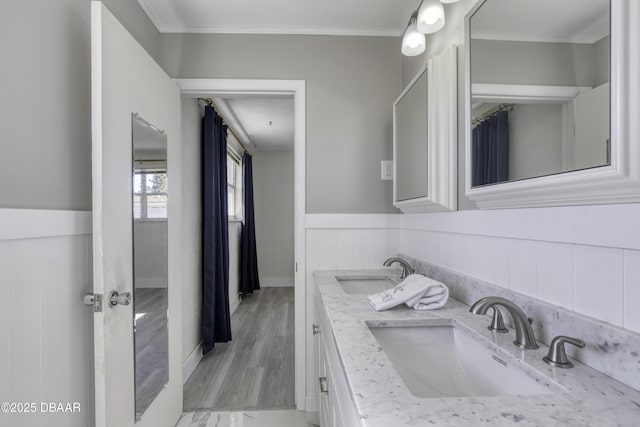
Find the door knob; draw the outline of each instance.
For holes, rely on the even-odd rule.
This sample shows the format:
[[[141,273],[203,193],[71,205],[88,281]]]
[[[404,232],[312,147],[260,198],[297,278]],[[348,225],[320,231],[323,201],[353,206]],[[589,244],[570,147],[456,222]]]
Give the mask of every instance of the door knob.
[[[92,306],[95,313],[96,312],[102,312],[102,294],[98,294],[88,293],[84,296],[84,304],[88,306]]]
[[[109,295],[109,306],[113,308],[118,305],[129,305],[131,301],[131,292],[125,292],[121,294],[114,290]]]

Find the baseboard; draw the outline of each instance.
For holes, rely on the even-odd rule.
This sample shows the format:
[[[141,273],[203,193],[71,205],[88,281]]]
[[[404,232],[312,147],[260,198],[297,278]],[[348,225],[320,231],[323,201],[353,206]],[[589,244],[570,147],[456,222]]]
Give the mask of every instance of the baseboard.
[[[189,355],[183,363],[183,384],[185,384],[191,375],[195,370],[198,364],[203,357],[201,344],[198,344],[194,350]]]
[[[168,288],[167,278],[158,279],[160,278],[136,278],[136,289],[141,288]]]
[[[240,304],[240,297],[237,295],[230,295],[229,301],[230,315],[232,315]]]
[[[308,411],[306,413],[306,419],[308,424],[315,425],[320,425],[319,414],[316,410],[312,412]]]
[[[294,277],[260,277],[260,287],[294,287]]]

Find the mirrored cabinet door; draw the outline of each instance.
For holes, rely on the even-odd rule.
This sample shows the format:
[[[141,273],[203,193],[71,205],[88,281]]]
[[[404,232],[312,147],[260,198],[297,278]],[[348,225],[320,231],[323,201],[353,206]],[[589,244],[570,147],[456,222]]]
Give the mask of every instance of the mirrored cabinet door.
[[[429,60],[426,68],[420,71],[398,98],[393,106],[394,128],[394,205],[406,213],[448,211],[457,209],[457,46],[450,46],[445,51]]]
[[[640,158],[638,152],[638,131],[634,124],[639,109],[637,87],[638,63],[631,53],[640,48],[639,14],[632,0],[479,0],[465,18],[465,134],[466,195],[482,209],[640,202]]]
[[[545,0],[533,2],[522,0],[486,0],[469,19],[470,43],[472,153],[472,187],[488,185],[608,165],[610,160],[610,97],[609,0],[589,0],[580,2],[561,0]]]

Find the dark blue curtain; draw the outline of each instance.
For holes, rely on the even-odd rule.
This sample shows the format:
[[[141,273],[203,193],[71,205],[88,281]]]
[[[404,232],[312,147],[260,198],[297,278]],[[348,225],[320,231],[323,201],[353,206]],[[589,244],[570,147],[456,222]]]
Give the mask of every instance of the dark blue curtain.
[[[202,160],[202,288],[203,293],[202,322],[202,347],[205,354],[213,349],[216,342],[226,342],[231,340],[231,330],[229,300],[229,269],[227,193],[227,129],[222,119],[211,106],[206,106],[203,120],[201,152]]]
[[[255,232],[254,198],[253,187],[253,181],[252,158],[246,151],[243,156],[243,183],[244,223],[242,231],[241,254],[241,275],[240,292],[243,296],[256,290],[260,289],[258,271]]]
[[[472,138],[472,186],[476,186],[494,183],[508,180],[509,174],[509,142],[508,111],[498,111],[497,113],[485,119],[474,127]]]

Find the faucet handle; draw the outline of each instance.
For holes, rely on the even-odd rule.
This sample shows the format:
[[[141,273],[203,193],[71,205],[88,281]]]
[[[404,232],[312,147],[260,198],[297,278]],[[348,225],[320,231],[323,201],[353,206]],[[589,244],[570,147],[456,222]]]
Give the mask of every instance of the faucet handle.
[[[542,359],[549,365],[560,368],[572,368],[573,364],[569,360],[566,354],[564,344],[567,343],[574,345],[580,348],[585,347],[585,341],[576,338],[565,336],[557,336],[552,341],[547,355]]]
[[[491,324],[486,329],[500,333],[507,333],[508,331],[504,323],[503,318],[501,312],[495,304],[491,307],[493,310],[493,315]]]

